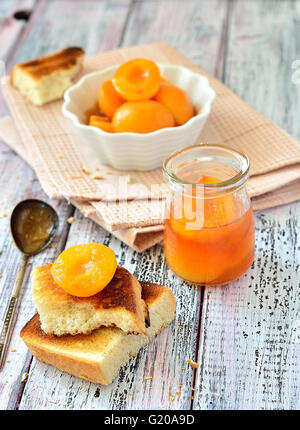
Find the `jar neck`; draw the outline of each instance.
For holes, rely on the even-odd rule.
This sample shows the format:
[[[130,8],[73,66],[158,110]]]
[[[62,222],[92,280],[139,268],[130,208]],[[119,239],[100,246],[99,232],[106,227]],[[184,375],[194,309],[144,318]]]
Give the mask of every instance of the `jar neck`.
[[[246,155],[232,149],[219,145],[209,145],[201,144],[188,147],[172,155],[165,160],[163,168],[164,174],[172,190],[182,193],[186,195],[202,197],[213,197],[235,192],[244,186],[249,175],[249,169],[250,165],[248,157]]]

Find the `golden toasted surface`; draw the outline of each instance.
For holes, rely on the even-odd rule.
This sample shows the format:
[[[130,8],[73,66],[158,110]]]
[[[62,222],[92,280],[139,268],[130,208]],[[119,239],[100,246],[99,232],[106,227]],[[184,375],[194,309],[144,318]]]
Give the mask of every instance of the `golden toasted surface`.
[[[102,327],[89,334],[78,334],[75,336],[65,335],[61,336],[49,335],[45,334],[41,329],[39,315],[35,314],[31,319],[22,329],[20,335],[24,339],[42,347],[44,346],[51,349],[62,349],[70,352],[74,351],[77,353],[82,349],[83,353],[100,353],[107,350],[107,348],[111,341],[119,335],[123,336],[125,334],[122,331],[116,328],[112,328]],[[167,291],[167,288],[146,282],[142,282],[142,294],[145,301],[148,306],[152,305],[157,300]]]
[[[72,68],[77,62],[79,58],[85,54],[84,50],[78,47],[70,47],[53,54],[49,55],[30,61],[16,65],[12,71],[11,77],[13,81],[13,70],[16,68],[22,69],[26,73],[32,77],[32,78],[37,80],[44,76],[48,75],[56,71],[61,70],[66,70]]]
[[[77,334],[76,336],[66,335],[59,336],[53,335],[45,334],[41,328],[40,319],[38,314],[35,314],[27,324],[22,328],[20,335],[22,339],[27,340],[42,347],[44,346],[50,349],[61,349],[70,352],[75,351],[77,354],[81,349],[84,354],[89,353],[97,353],[101,354],[102,351],[105,351],[112,340],[119,332],[122,336],[122,331],[115,328],[102,327],[93,331],[91,334]]]
[[[135,313],[136,309],[137,292],[141,290],[140,283],[136,280],[132,274],[122,267],[118,266],[115,275],[109,284],[101,291],[95,295],[90,297],[76,297],[69,294],[59,287],[55,282],[51,274],[51,263],[46,265],[33,268],[33,283],[32,288],[34,300],[40,302],[55,302],[59,303],[64,302],[87,303],[92,304],[96,310],[106,309],[125,308],[129,311]]]

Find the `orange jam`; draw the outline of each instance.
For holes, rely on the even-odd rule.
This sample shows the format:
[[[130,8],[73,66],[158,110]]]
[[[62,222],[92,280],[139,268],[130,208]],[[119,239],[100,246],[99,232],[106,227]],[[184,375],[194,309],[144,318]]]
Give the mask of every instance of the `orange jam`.
[[[22,244],[22,249],[27,253],[32,253],[39,249],[45,242],[49,236],[53,228],[53,220],[50,211],[41,207],[39,203],[33,201],[28,203],[23,209],[23,210],[17,213],[15,220],[16,235],[18,239],[18,242]]]
[[[224,284],[236,279],[246,272],[252,263],[254,256],[254,220],[253,213],[250,203],[246,204],[239,194],[237,197],[234,193],[219,193],[218,191],[208,194],[204,189],[202,196],[202,204],[196,209],[196,198],[193,192],[188,196],[184,195],[175,197],[171,203],[169,218],[165,220],[164,239],[165,251],[168,264],[173,271],[182,278],[188,281],[199,284],[212,285]],[[187,219],[183,211],[183,217],[175,217],[175,208],[178,203],[182,204],[183,208],[189,204],[194,208],[196,218],[197,210],[201,212],[199,228],[191,228],[191,218]],[[202,175],[196,183],[201,184],[212,184],[220,182],[217,178]]]

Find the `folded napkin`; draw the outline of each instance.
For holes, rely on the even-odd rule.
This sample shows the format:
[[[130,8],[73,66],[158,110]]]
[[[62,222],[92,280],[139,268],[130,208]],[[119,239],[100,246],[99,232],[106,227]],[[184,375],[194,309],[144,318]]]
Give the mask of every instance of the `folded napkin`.
[[[147,172],[139,172],[135,171],[121,172],[101,164],[83,144],[70,123],[61,113],[62,101],[53,102],[42,107],[33,106],[16,90],[10,84],[9,77],[5,77],[2,84],[4,95],[10,108],[13,120],[6,118],[0,124],[0,136],[32,165],[46,193],[53,199],[67,198],[87,216],[94,220],[134,248],[140,251],[160,241],[162,237],[163,202],[167,192],[160,169]],[[212,112],[199,138],[199,142],[224,144],[246,153],[250,157],[251,167],[247,188],[255,209],[261,209],[287,203],[300,198],[300,146],[296,140],[250,107],[223,84],[190,62],[181,54],[166,43],[125,48],[101,54],[85,60],[81,75],[113,65],[135,57],[147,57],[159,62],[180,64],[204,75],[208,78],[217,95]],[[97,173],[102,175],[102,179],[97,179]],[[151,206],[147,199],[152,196]],[[149,187],[153,184],[157,184],[157,188]],[[120,187],[111,186],[122,183]]]

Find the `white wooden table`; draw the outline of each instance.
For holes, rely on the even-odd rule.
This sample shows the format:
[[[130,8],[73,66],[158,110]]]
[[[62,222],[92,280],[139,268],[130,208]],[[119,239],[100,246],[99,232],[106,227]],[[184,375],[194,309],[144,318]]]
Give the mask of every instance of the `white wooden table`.
[[[60,214],[59,232],[51,247],[31,260],[26,272],[20,309],[4,369],[0,373],[0,409],[7,409],[252,409],[300,409],[300,403],[300,339],[300,267],[300,202],[256,213],[256,258],[252,267],[244,277],[222,288],[196,288],[183,283],[168,270],[162,246],[157,246],[139,255],[82,216],[64,201],[56,208],[56,202],[51,202]],[[0,0],[0,56],[6,63],[8,72],[14,64],[72,45],[82,46],[89,55],[121,46],[160,41],[168,41],[196,63],[219,78],[251,105],[292,134],[300,139],[300,87],[292,83],[292,62],[300,58],[300,1],[246,0],[162,0],[102,0]],[[104,242],[115,250],[119,262],[140,278],[164,284],[172,288],[177,298],[177,313],[175,321],[122,370],[114,382],[109,387],[101,387],[73,377],[33,359],[19,336],[20,329],[34,313],[30,290],[29,278],[32,266],[51,261],[67,246],[90,241]],[[0,215],[0,316],[2,320],[21,256],[13,245],[9,233],[9,212],[19,200],[29,197],[47,199],[32,169],[4,144],[0,143],[1,188]],[[14,19],[15,11],[31,12],[29,20]],[[7,107],[1,97],[0,115],[8,114]],[[200,363],[197,370],[186,363],[188,358]],[[76,218],[71,226],[65,222],[71,215]],[[147,374],[154,376],[151,380],[143,380]],[[23,376],[27,371],[29,377],[24,381]],[[16,14],[24,18],[30,14]]]

